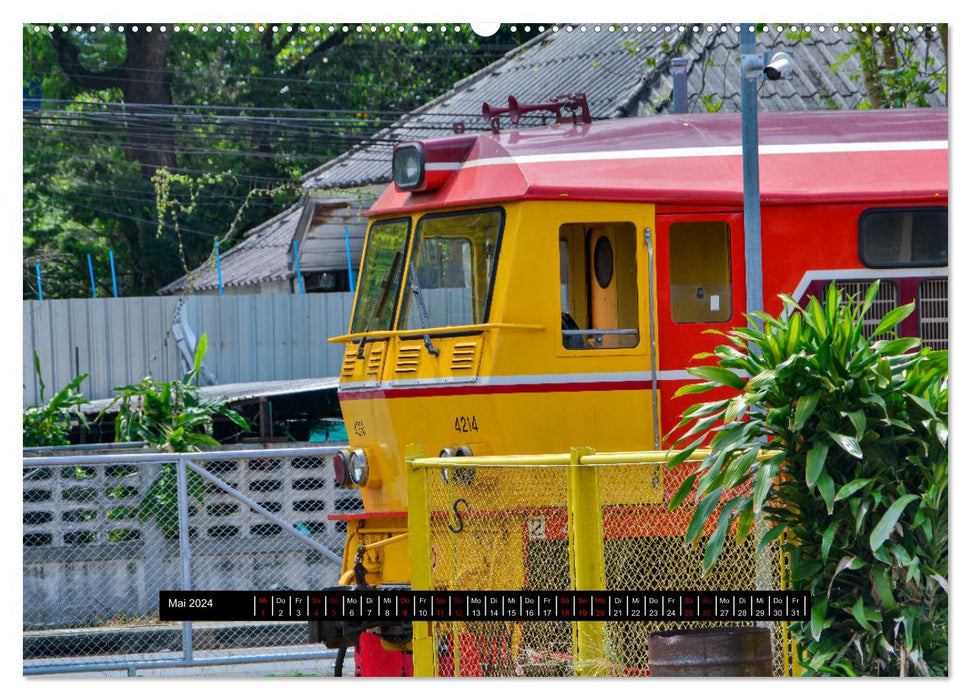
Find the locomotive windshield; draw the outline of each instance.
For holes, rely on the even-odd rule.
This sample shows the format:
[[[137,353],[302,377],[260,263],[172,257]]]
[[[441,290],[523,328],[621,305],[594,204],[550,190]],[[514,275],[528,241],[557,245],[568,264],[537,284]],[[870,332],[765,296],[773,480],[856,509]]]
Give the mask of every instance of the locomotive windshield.
[[[426,215],[418,221],[411,263],[406,269],[408,277],[398,327],[404,330],[458,326],[484,323],[487,317],[499,240],[504,222],[501,208],[481,211]],[[416,273],[417,280],[411,280],[412,270]]]
[[[394,312],[404,272],[404,256],[411,222],[406,219],[375,223],[369,231],[368,240],[351,330],[352,333],[390,330],[394,319]]]

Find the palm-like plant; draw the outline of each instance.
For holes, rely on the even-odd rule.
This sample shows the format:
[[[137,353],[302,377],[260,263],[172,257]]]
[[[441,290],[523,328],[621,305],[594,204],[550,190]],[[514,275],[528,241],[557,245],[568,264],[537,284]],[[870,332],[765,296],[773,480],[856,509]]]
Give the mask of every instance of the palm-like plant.
[[[947,673],[948,520],[947,515],[947,352],[922,349],[915,338],[874,339],[893,330],[914,309],[913,303],[890,311],[868,335],[863,330],[863,319],[879,288],[875,282],[860,303],[847,299],[831,284],[822,303],[812,297],[804,309],[785,295],[786,312],[778,318],[760,312],[751,315],[764,323],[764,331],[752,326],[724,333],[729,343],[697,357],[717,359],[717,366],[688,369],[705,382],[684,387],[679,393],[698,393],[726,385],[737,392],[731,398],[694,405],[685,412],[678,429],[691,426],[675,445],[684,448],[668,460],[671,467],[681,464],[694,449],[709,440],[712,451],[684,481],[669,506],[674,509],[692,494],[698,506],[688,529],[688,540],[697,540],[710,518],[718,518],[706,547],[705,566],[711,567],[732,531],[741,543],[758,517],[770,520],[761,547],[777,540],[790,555],[792,587],[812,592],[811,621],[793,625],[808,672],[837,675],[939,675]]]

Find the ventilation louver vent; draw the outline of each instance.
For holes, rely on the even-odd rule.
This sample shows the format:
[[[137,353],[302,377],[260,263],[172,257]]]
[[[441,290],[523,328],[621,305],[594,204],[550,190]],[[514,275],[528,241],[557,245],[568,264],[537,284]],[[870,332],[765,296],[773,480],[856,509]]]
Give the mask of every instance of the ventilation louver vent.
[[[920,334],[924,346],[937,350],[948,350],[948,288],[946,279],[935,279],[922,281],[919,288],[919,301],[918,305],[920,324]]]
[[[876,328],[884,316],[899,305],[899,289],[895,282],[882,281],[873,303],[864,316],[863,321],[863,329],[865,334],[869,336]],[[849,297],[855,297],[857,302],[861,302],[865,298],[866,293],[872,282],[866,281],[859,282],[836,282],[836,287]],[[872,340],[890,339],[894,337],[893,333],[889,332],[876,336]]]
[[[478,368],[481,345],[480,341],[474,340],[475,341],[460,342],[456,343],[453,349],[450,368],[453,373],[468,373],[475,374]]]
[[[416,343],[408,345],[401,345],[398,350],[398,355],[395,367],[395,374],[408,374],[417,373],[419,366],[422,349],[421,344]]]
[[[380,381],[383,366],[385,350],[385,344],[381,343],[374,343],[371,347],[368,356],[366,371],[366,377],[368,381]]]

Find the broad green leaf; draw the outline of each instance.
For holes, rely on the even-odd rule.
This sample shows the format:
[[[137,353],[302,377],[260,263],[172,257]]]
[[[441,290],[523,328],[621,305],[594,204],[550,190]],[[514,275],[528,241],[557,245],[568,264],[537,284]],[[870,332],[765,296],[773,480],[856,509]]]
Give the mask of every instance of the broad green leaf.
[[[816,484],[820,476],[824,472],[825,463],[829,448],[829,443],[822,441],[817,441],[810,449],[807,456],[806,479],[807,485],[811,487]]]
[[[838,526],[838,521],[833,521],[825,530],[821,539],[821,554],[823,562],[827,560]]]
[[[836,495],[835,500],[838,501],[848,497],[877,480],[874,478],[859,478],[851,481],[840,488]]]
[[[897,499],[887,510],[871,533],[869,540],[871,549],[874,553],[882,546],[889,536],[906,506],[910,503],[919,498],[916,494],[908,494]]]
[[[668,505],[668,509],[672,511],[679,507],[694,486],[697,475],[695,474],[691,474],[683,480],[681,485],[678,490],[674,495]]]
[[[691,445],[677,453],[668,459],[668,467],[673,468],[681,464],[685,460],[704,442],[705,436],[702,436],[693,442]]]
[[[860,441],[864,434],[866,426],[866,416],[863,410],[857,410],[846,414],[854,427],[855,433],[855,440]]]
[[[207,336],[205,332],[199,338],[195,352],[193,364],[193,374],[198,378],[202,362],[207,349]]]
[[[801,430],[809,417],[815,409],[821,396],[821,392],[817,392],[800,397],[798,400],[793,427],[793,430],[797,432]]]
[[[823,631],[830,626],[831,621],[826,619],[826,614],[828,610],[828,599],[824,597],[818,596],[812,602],[810,625],[812,637],[818,641]]]
[[[705,524],[718,505],[719,500],[722,494],[722,488],[717,488],[699,502],[686,531],[685,540],[689,542],[694,542],[700,534]]]
[[[872,632],[874,628],[870,624],[865,613],[863,598],[861,596],[857,598],[856,602],[851,609],[853,616],[857,623],[866,630]]]
[[[678,388],[675,393],[675,397],[680,397],[680,396],[705,392],[718,387],[719,384],[711,382],[701,382],[692,384],[684,385]]]
[[[907,337],[888,340],[880,340],[873,344],[874,350],[884,355],[900,355],[906,353],[915,348],[920,346],[920,340],[916,338],[905,338]]]
[[[688,373],[699,378],[741,390],[745,387],[746,383],[745,379],[724,368],[709,366],[703,366],[701,367],[690,367],[686,369]]]
[[[820,494],[826,504],[828,513],[832,515],[834,511],[835,495],[835,486],[832,477],[824,471],[819,477],[817,484]]]
[[[886,314],[871,334],[871,337],[879,335],[895,328],[899,323],[913,312],[915,305],[913,302],[896,308]]]
[[[884,607],[889,610],[896,610],[898,605],[894,597],[887,569],[883,567],[872,569],[872,579],[879,598]]]
[[[760,552],[767,546],[776,541],[785,531],[787,526],[784,522],[771,527],[769,531],[764,534],[759,543],[758,550]]]
[[[717,559],[723,549],[727,532],[732,519],[733,510],[740,497],[736,497],[727,502],[723,507],[719,516],[715,531],[706,546],[703,562],[703,569],[707,572]]]
[[[871,306],[877,294],[881,280],[878,280],[873,282],[867,290],[863,301],[860,308],[860,319],[867,313],[866,312]]]
[[[781,455],[777,458],[772,458],[762,463],[756,472],[753,487],[753,507],[756,512],[761,512],[764,501],[772,487],[776,476],[778,472],[778,466],[781,462]]]
[[[754,518],[754,511],[749,507],[740,510],[737,522],[736,541],[739,545],[743,543],[750,533]]]
[[[862,459],[862,451],[858,442],[855,438],[837,433],[827,430],[827,432],[834,442],[850,455],[858,459]]]

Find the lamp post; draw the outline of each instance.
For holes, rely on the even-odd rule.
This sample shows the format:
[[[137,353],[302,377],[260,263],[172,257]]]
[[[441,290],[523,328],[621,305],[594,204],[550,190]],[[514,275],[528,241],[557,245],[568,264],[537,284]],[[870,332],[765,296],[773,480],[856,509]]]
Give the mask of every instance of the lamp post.
[[[756,53],[756,27],[752,24],[741,25],[740,42],[741,70],[742,157],[743,163],[743,201],[744,245],[746,272],[746,306],[749,313],[763,311],[762,246],[761,229],[758,136],[758,114],[757,95],[758,81],[764,77],[770,80],[790,79],[792,67],[791,53],[784,51]],[[764,324],[755,319],[756,326],[761,330]]]
[[[741,65],[741,98],[742,132],[744,245],[746,273],[746,306],[749,313],[763,310],[762,253],[761,236],[760,193],[758,147],[758,115],[757,94],[758,80],[761,75],[761,60],[755,53],[755,25],[741,25],[740,43]],[[757,321],[760,330],[763,324]],[[757,62],[758,71],[753,70]]]

